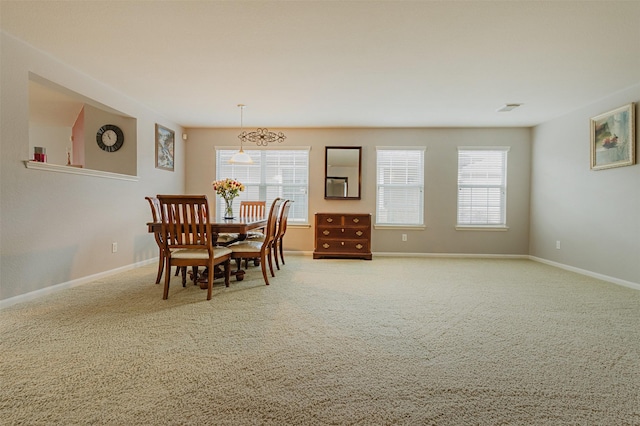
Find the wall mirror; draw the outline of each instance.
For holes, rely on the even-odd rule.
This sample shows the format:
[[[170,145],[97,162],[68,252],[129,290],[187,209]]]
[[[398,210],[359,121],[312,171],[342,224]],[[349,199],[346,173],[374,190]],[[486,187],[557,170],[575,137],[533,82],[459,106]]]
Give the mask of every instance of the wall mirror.
[[[325,199],[360,199],[361,183],[361,147],[345,147],[327,146],[325,149]]]

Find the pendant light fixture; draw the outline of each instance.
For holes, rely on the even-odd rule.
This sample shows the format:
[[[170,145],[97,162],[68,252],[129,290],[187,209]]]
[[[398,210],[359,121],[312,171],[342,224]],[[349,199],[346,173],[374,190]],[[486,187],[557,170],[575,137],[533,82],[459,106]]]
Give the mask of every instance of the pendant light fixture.
[[[243,111],[246,105],[242,104],[236,105],[240,108],[240,112],[241,118],[240,122],[241,126],[241,132],[239,136],[240,142],[240,150],[236,153],[229,159],[228,163],[233,164],[241,164],[248,165],[254,163],[250,156],[243,151],[243,143],[245,131],[244,133],[243,128]]]

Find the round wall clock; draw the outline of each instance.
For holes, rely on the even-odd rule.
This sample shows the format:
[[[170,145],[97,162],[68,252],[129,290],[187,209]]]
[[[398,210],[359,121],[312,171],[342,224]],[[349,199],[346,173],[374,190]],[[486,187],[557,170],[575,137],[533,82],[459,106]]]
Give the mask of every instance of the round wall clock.
[[[114,152],[120,149],[124,142],[124,135],[122,130],[118,126],[110,124],[106,124],[98,129],[96,137],[97,143],[100,148],[105,151],[110,152]]]

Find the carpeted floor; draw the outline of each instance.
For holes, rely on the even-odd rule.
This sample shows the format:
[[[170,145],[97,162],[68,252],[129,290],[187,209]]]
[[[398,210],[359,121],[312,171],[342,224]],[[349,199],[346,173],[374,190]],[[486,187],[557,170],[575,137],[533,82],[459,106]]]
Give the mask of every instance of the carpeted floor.
[[[174,276],[168,301],[162,300],[162,285],[155,285],[156,266],[152,265],[4,309],[0,314],[0,416],[3,424],[18,425],[86,424],[139,425],[286,425],[640,425],[640,292],[526,260],[433,259],[376,257],[373,261],[345,260],[315,260],[302,256],[287,256],[287,263],[267,288],[258,268],[252,268],[246,279],[227,288],[217,281],[212,301],[206,301],[206,292],[191,284],[184,288]]]

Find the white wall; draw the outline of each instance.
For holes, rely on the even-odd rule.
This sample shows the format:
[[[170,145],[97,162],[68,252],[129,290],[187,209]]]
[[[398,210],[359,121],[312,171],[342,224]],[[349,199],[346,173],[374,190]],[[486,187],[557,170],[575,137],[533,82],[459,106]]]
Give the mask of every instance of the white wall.
[[[184,192],[184,146],[181,139],[176,139],[176,172],[155,169],[154,127],[156,122],[175,130],[178,135],[182,129],[121,94],[4,33],[1,34],[0,94],[0,300],[12,297],[140,262],[157,256],[157,245],[145,225],[152,215],[144,196],[151,194]],[[137,167],[139,180],[134,182],[27,169],[23,162],[33,157],[29,145],[29,71],[137,119]],[[111,244],[118,241],[118,253],[111,253]]]
[[[291,146],[311,146],[310,157],[309,220],[312,225],[315,212],[368,212],[374,215],[376,195],[375,174],[376,167],[375,146],[425,146],[425,216],[426,228],[422,230],[393,230],[385,229],[373,230],[372,245],[373,252],[422,253],[508,254],[528,254],[530,165],[530,128],[454,129],[436,129],[414,128],[410,129],[282,129],[287,137],[285,144]],[[511,146],[508,162],[507,231],[456,231],[457,173],[457,146]],[[210,184],[215,178],[215,146],[234,146],[240,129],[188,129],[186,190],[190,193],[205,193],[211,199],[216,199]],[[324,147],[328,146],[362,146],[362,200],[324,200]],[[284,249],[313,252],[314,227],[300,228],[289,225]],[[401,242],[402,233],[408,234],[408,242]]]
[[[530,254],[539,258],[634,283],[640,283],[640,165],[636,165],[596,171],[590,170],[590,118],[629,103],[640,101],[640,84],[569,114],[538,126],[533,132]],[[636,136],[640,119],[636,106]],[[556,249],[556,241],[560,241],[560,250]]]

